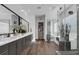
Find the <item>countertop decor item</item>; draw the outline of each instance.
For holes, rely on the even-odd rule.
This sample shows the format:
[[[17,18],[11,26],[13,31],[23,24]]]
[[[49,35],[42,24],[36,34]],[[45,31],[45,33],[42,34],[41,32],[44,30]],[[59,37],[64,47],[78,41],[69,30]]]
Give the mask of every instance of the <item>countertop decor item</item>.
[[[23,25],[17,25],[19,26],[13,25],[12,28],[12,30],[14,34],[19,33],[26,33],[27,32],[26,29],[22,28],[25,26]]]
[[[23,29],[24,25],[20,25],[19,28],[19,33],[26,33],[27,32],[24,28]]]

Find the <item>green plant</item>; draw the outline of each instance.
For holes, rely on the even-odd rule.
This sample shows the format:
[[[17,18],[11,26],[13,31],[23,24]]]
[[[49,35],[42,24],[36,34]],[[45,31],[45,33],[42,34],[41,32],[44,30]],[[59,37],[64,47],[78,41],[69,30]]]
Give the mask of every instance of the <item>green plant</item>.
[[[26,31],[27,30],[23,29],[24,25],[17,25],[19,26],[13,25],[12,28],[12,30],[14,34],[19,33],[26,33]]]

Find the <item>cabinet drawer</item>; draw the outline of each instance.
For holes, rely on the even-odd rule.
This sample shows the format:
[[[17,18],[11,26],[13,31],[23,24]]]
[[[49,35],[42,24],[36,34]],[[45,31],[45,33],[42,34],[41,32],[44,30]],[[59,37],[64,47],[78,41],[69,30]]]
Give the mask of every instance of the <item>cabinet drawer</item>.
[[[26,45],[25,40],[25,38],[22,38],[22,49],[24,49]]]

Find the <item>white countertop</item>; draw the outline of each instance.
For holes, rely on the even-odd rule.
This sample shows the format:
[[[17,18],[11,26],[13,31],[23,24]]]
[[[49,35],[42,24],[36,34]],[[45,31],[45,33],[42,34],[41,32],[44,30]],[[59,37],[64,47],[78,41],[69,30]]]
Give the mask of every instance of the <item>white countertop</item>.
[[[19,35],[7,38],[1,38],[0,41],[0,46],[7,44],[14,41],[19,40],[19,39],[32,34],[31,32],[29,33],[23,34],[19,34]]]

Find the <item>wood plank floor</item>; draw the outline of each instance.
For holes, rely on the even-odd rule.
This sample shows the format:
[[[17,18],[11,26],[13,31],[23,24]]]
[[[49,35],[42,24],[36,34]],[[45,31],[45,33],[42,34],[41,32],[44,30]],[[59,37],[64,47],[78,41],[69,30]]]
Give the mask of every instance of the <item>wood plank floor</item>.
[[[56,55],[56,51],[58,51],[58,47],[53,41],[49,43],[48,43],[44,41],[39,41],[34,43],[33,43],[27,48],[23,50],[22,55]]]

